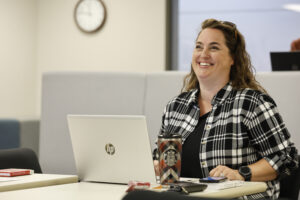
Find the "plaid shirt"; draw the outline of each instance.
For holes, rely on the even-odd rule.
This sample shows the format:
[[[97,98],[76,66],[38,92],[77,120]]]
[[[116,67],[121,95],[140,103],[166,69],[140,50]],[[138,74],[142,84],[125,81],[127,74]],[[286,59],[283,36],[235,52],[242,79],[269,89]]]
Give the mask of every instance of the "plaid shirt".
[[[297,151],[290,139],[290,135],[278,111],[275,103],[271,97],[266,94],[251,89],[235,90],[229,83],[219,91],[212,101],[212,109],[207,118],[203,134],[200,143],[200,151],[199,155],[201,170],[204,175],[208,176],[210,171],[218,165],[224,165],[236,170],[241,166],[249,165],[263,158],[277,171],[279,177],[275,180],[267,182],[268,188],[266,192],[248,196],[244,198],[278,198],[280,188],[278,178],[290,174],[291,171],[298,167]],[[199,90],[195,89],[188,92],[184,92],[169,102],[165,108],[160,133],[170,133],[181,134],[183,142],[195,128],[198,122],[200,110],[198,103]]]

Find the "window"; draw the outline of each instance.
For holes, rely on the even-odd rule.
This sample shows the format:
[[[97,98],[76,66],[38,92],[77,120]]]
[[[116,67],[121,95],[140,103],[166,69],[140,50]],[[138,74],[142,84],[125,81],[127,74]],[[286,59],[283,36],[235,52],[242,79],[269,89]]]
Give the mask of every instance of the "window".
[[[201,22],[208,18],[214,18],[225,21],[231,21],[235,23],[245,38],[247,50],[251,57],[251,61],[257,72],[260,71],[271,71],[270,54],[271,51],[289,51],[291,42],[300,37],[300,12],[293,11],[285,9],[283,5],[290,3],[299,3],[299,0],[249,0],[245,1],[235,0],[211,0],[207,1],[201,0],[172,0],[171,8],[172,12],[171,51],[169,52],[171,56],[171,65],[173,70],[189,71],[194,43],[197,35],[200,30]]]

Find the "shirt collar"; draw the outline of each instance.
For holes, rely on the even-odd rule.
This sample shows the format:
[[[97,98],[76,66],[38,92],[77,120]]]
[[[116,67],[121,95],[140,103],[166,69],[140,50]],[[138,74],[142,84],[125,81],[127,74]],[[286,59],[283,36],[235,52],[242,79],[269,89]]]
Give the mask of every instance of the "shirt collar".
[[[189,104],[193,103],[198,104],[199,90],[200,89],[193,89],[192,91],[191,89],[191,94],[189,99],[188,100],[188,104]]]
[[[212,100],[211,104],[213,105],[215,104],[222,103],[228,96],[231,92],[233,88],[232,87],[231,83],[229,82],[220,90],[218,92],[214,97]],[[198,104],[199,90],[200,89],[193,89],[192,91],[191,89],[191,94],[189,100],[188,99],[188,104],[194,103]]]
[[[220,90],[219,91],[214,97],[212,100],[211,104],[213,105],[215,104],[222,103],[227,97],[228,99],[228,97],[231,92],[233,88],[230,82],[228,83]]]

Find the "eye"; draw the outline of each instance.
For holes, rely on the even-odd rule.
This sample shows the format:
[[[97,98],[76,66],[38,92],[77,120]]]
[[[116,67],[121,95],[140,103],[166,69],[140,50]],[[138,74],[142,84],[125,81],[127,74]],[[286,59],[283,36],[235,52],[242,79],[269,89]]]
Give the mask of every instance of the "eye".
[[[202,45],[199,45],[199,44],[194,47],[199,50],[203,49]]]
[[[211,49],[214,50],[219,50],[219,47],[217,46],[211,46]]]

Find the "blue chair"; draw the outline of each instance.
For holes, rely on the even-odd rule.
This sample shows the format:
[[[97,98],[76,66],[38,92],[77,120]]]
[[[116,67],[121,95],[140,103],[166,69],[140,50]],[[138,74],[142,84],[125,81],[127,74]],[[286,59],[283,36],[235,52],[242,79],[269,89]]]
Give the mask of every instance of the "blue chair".
[[[12,119],[0,119],[0,149],[3,149],[16,148],[20,147],[20,125],[19,121]]]

